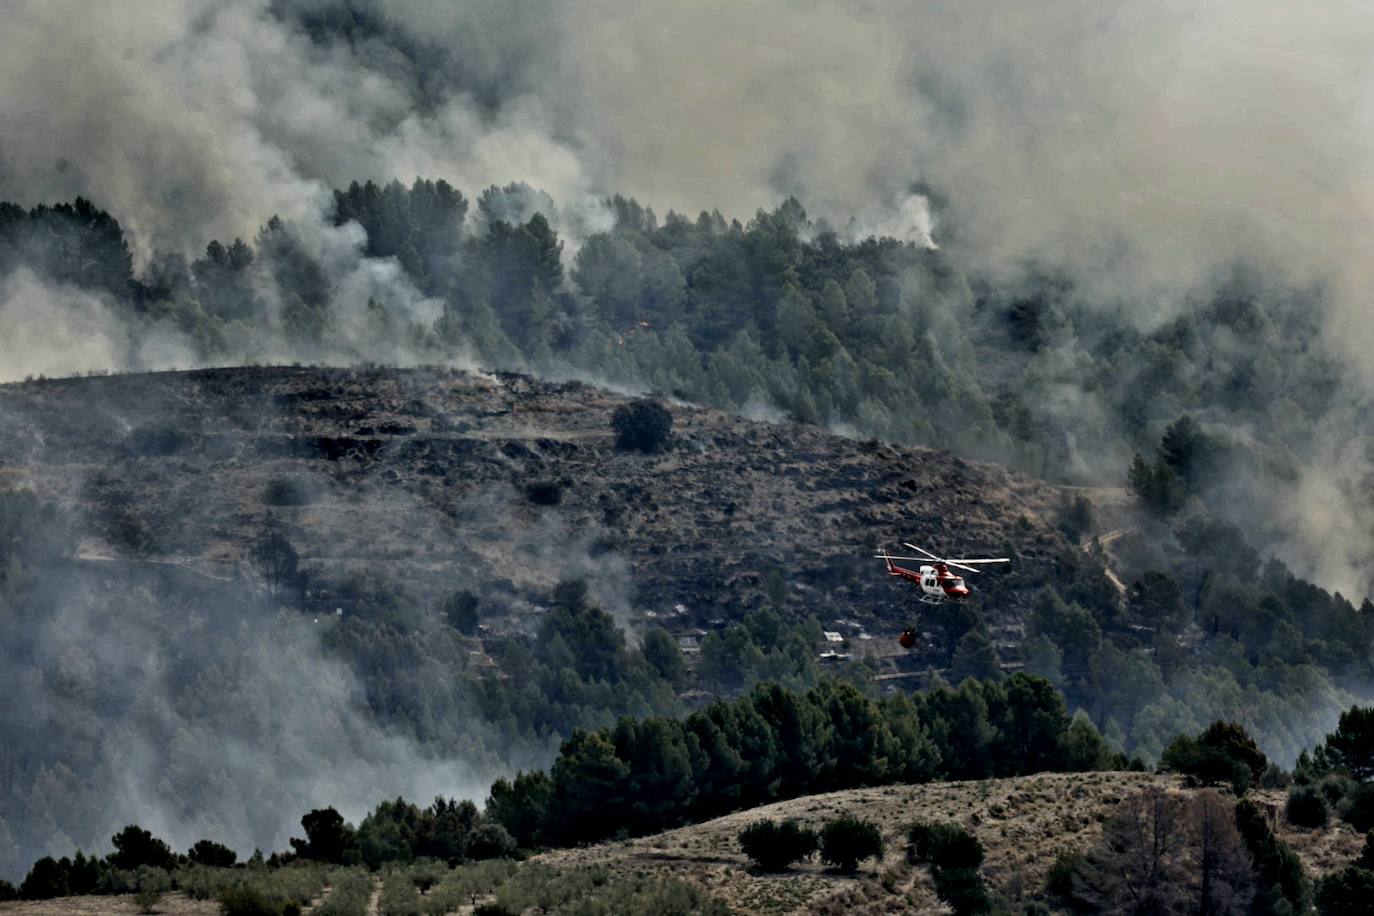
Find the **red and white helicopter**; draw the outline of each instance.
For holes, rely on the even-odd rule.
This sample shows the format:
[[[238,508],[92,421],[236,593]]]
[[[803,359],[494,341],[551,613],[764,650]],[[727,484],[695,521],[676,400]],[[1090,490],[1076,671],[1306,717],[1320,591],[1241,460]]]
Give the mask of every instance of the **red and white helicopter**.
[[[942,558],[914,544],[903,542],[904,546],[923,554],[915,557],[891,555],[885,551],[874,556],[885,561],[889,574],[915,583],[921,591],[920,600],[924,603],[937,605],[947,601],[961,601],[968,597],[970,591],[963,578],[951,572],[951,567],[970,572],[980,572],[980,566],[1011,562],[1009,558]],[[909,629],[901,634],[899,641],[907,649],[916,642],[914,631]],[[917,561],[921,564],[916,570],[897,565],[894,561]]]
[[[922,556],[915,557],[897,556],[884,552],[874,556],[886,561],[889,574],[916,583],[922,591],[920,599],[924,603],[939,604],[946,600],[962,600],[971,593],[962,577],[950,572],[950,566],[968,572],[980,572],[977,566],[1010,562],[1010,558],[965,558],[953,559],[940,557],[913,544],[902,542],[904,546],[919,552]],[[917,561],[922,564],[917,571],[896,565],[894,560]]]

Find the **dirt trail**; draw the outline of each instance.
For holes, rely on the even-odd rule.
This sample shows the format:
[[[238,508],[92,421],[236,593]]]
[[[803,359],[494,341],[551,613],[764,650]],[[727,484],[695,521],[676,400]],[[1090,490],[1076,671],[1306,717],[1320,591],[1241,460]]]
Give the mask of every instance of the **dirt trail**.
[[[1083,544],[1084,553],[1092,551],[1094,541],[1099,545],[1110,560],[1109,546],[1124,535],[1134,531],[1134,527],[1126,527],[1114,530],[1090,540]],[[1104,565],[1104,571],[1106,576],[1123,597],[1128,594],[1128,588],[1108,563]]]
[[[373,889],[369,899],[366,912],[371,916],[376,916],[379,912],[379,900],[382,888],[379,880],[373,878]]]

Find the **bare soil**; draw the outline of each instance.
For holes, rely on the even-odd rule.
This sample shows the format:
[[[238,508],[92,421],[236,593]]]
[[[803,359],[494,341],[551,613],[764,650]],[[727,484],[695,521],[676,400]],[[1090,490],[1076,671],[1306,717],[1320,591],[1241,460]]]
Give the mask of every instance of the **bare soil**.
[[[0,903],[0,912],[9,916],[139,916],[142,912],[132,895],[111,896],[84,896],[60,898],[49,900]],[[162,916],[218,916],[221,907],[215,900],[195,900],[178,893],[168,893],[153,911]]]

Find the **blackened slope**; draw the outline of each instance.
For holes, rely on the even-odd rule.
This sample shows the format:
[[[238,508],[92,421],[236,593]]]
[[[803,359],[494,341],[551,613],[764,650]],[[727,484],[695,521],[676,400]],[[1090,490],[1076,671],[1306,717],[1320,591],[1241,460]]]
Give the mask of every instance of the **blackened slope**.
[[[985,613],[994,621],[1018,617],[1039,581],[1063,581],[1071,553],[1049,522],[1061,499],[1060,490],[998,467],[961,460],[947,453],[855,441],[809,427],[752,422],[701,409],[674,405],[674,448],[657,456],[617,452],[609,415],[625,398],[580,383],[550,384],[515,375],[484,376],[448,370],[237,368],[173,373],[48,380],[0,387],[0,485],[31,487],[77,511],[88,526],[81,557],[174,561],[214,576],[243,575],[245,547],[270,516],[283,521],[313,580],[308,601],[330,610],[350,602],[350,580],[376,575],[402,582],[430,605],[454,587],[478,589],[517,616],[561,575],[586,571],[633,614],[672,614],[681,625],[733,618],[782,590],[786,610],[883,626],[911,616],[914,593],[884,574],[872,551],[903,539],[965,555],[1016,549],[1015,570],[973,577]],[[542,505],[526,496],[531,484],[552,482],[558,504]]]

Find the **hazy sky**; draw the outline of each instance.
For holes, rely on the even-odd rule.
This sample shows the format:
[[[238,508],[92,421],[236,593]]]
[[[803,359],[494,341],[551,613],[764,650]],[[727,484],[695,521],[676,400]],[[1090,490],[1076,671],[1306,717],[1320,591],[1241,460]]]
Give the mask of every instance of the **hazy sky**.
[[[812,212],[842,223],[855,213],[887,226],[906,204],[912,183],[926,182],[946,198],[945,233],[978,253],[985,267],[1037,255],[1090,269],[1101,282],[1166,296],[1231,258],[1250,254],[1281,263],[1299,276],[1322,274],[1362,301],[1368,287],[1361,253],[1371,210],[1373,18],[1364,4],[1221,0],[1207,3],[1001,2],[669,2],[366,0],[158,0],[132,5],[53,0],[3,0],[6,27],[0,37],[0,196],[30,202],[85,193],[121,216],[145,243],[198,250],[210,236],[251,235],[271,211],[299,217],[323,189],[356,178],[443,177],[472,193],[488,184],[523,179],[566,204],[620,190],[664,210],[716,208],[741,218],[794,192]]]

